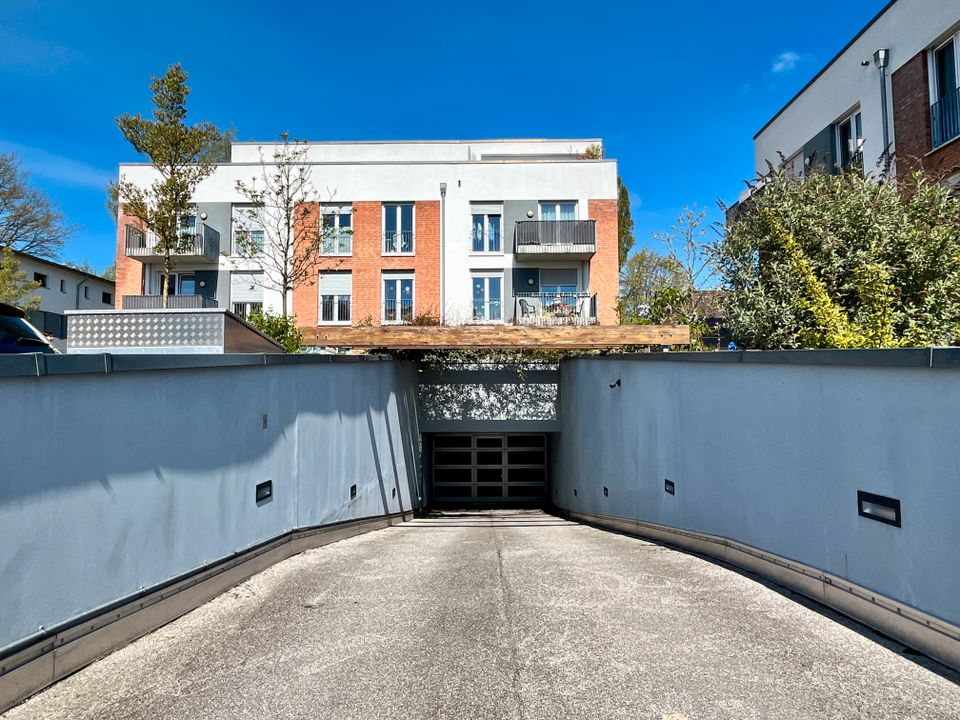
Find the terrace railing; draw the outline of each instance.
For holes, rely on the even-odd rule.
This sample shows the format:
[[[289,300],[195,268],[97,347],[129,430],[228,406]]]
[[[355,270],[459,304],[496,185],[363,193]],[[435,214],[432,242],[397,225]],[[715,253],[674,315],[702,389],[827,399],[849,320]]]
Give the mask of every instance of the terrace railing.
[[[943,96],[931,106],[932,133],[933,147],[937,148],[960,136],[960,88]]]
[[[519,293],[515,294],[514,323],[520,325],[546,326],[559,325],[597,325],[597,296],[582,291],[574,293]]]

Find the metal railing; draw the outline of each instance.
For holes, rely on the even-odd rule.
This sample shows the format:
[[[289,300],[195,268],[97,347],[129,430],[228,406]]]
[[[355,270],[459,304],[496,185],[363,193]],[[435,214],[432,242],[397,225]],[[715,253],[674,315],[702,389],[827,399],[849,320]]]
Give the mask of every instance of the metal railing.
[[[180,244],[171,255],[175,257],[206,258],[215,263],[218,258],[220,239],[220,233],[204,223],[199,223],[199,230],[184,231]],[[125,255],[129,257],[157,257],[164,254],[157,249],[158,239],[155,233],[141,230],[131,225],[126,226]]]
[[[520,325],[546,326],[551,325],[597,325],[597,295],[583,292],[573,293],[515,293],[514,323]]]
[[[396,231],[384,233],[383,254],[410,254],[414,252],[414,233],[411,231]]]
[[[351,302],[352,298],[348,295],[344,296],[325,295],[321,297],[321,308],[320,323],[341,323],[345,324],[351,322]]]
[[[413,321],[414,314],[413,299],[403,299],[399,301],[392,299],[388,299],[383,302],[382,315],[383,321],[387,323],[408,323]]]
[[[571,252],[595,252],[596,238],[595,220],[542,220],[540,221],[517,221],[515,230],[516,252],[537,251],[554,252],[567,249]]]
[[[932,133],[933,147],[938,148],[960,135],[960,87],[950,93],[943,96],[931,106]]]
[[[476,253],[487,252],[502,252],[502,236],[501,232],[497,231],[480,232],[476,230],[472,234],[472,251]]]
[[[216,299],[198,295],[170,295],[167,299],[167,309],[189,309],[212,308],[218,307]],[[163,297],[159,295],[125,295],[122,299],[122,310],[152,310],[163,309]]]
[[[322,233],[320,242],[319,251],[321,255],[348,255],[352,254],[352,231],[344,229],[328,229]]]

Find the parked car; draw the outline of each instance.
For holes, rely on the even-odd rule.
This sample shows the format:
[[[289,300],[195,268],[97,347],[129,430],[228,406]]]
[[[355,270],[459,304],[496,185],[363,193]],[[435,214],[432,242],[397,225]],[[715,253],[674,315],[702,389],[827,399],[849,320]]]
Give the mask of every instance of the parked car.
[[[25,319],[25,313],[17,307],[4,303],[0,303],[0,354],[21,353],[57,353],[46,337]]]

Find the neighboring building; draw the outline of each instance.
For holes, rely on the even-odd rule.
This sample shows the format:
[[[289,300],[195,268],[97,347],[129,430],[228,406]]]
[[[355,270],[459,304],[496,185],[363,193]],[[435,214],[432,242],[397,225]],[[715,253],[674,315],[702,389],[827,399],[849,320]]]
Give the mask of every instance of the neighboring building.
[[[28,313],[28,318],[33,325],[52,338],[51,343],[59,350],[64,351],[67,333],[66,310],[110,309],[116,303],[115,283],[111,280],[46,259],[15,251],[21,270],[27,273],[28,279],[40,283],[40,287],[29,295],[40,297],[40,309]]]
[[[309,205],[312,218],[321,213],[327,228],[312,282],[295,289],[289,303],[301,326],[407,323],[432,317],[452,325],[471,323],[617,324],[616,303],[619,290],[616,161],[583,158],[598,139],[575,140],[515,140],[309,143],[306,158],[323,201]],[[237,232],[258,232],[235,185],[261,176],[261,157],[272,158],[275,145],[268,143],[234,143],[230,163],[221,164],[195,191],[195,216],[184,220],[185,230],[196,239],[192,251],[176,259],[172,307],[225,307],[244,317],[255,307],[280,310],[280,293],[264,281],[260,263],[235,255]],[[138,230],[132,218],[120,217],[117,254],[118,308],[158,308],[162,265],[149,235]],[[144,186],[156,176],[148,164],[123,164],[120,176]]]
[[[955,184],[960,178],[960,33],[960,3],[955,0],[893,0],[775,116],[754,136],[756,171],[765,174],[768,161],[780,166],[782,153],[785,164],[800,174],[819,167],[831,171],[853,164],[862,164],[867,173],[887,164],[900,180],[919,165]]]

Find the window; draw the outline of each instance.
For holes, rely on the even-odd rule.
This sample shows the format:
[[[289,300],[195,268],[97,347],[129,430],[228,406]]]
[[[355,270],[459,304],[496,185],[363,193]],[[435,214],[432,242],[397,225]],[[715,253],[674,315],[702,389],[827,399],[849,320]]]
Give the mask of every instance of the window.
[[[578,300],[578,286],[577,271],[574,267],[566,269],[541,269],[541,297],[544,303],[555,306],[564,305],[570,308],[576,307]]]
[[[231,209],[233,233],[232,254],[244,256],[263,253],[264,249],[264,233],[260,208],[250,204],[234,204]]]
[[[194,273],[183,273],[171,272],[169,278],[169,295],[191,294],[196,294],[196,282]],[[163,272],[157,271],[153,276],[153,291],[149,294],[158,295],[162,295],[163,289]],[[85,297],[89,297],[88,292],[88,288],[84,287]]]
[[[198,233],[197,228],[197,219],[195,209],[192,209],[188,215],[185,215],[179,218],[179,224],[180,234],[182,238],[192,238],[196,237]]]
[[[101,294],[101,303],[108,305],[112,305],[113,301],[112,294],[108,292],[104,291]]]
[[[502,253],[502,209],[500,205],[491,205],[471,204],[472,222],[472,253]]]
[[[33,278],[34,282],[39,283],[40,287],[44,288],[48,288],[48,277],[46,274],[35,272]]]
[[[351,318],[352,272],[347,271],[320,273],[319,284],[319,294],[320,298],[319,319],[320,324],[350,324]]]
[[[230,272],[230,300],[232,309],[235,314],[245,319],[249,318],[251,312],[262,309],[263,297],[263,272]]]
[[[573,202],[551,202],[541,202],[539,205],[540,215],[540,219],[544,221],[554,221],[559,220],[563,221],[576,220],[577,203]]]
[[[414,273],[383,273],[383,296],[382,319],[383,323],[391,323],[412,322],[414,307]]]
[[[61,293],[66,293],[66,282],[64,279],[60,279],[59,284],[59,288]]]
[[[960,35],[953,37],[931,53],[931,96],[932,101],[931,116],[933,147],[939,147],[960,135],[960,90],[958,90],[958,77],[960,77],[960,54],[958,50]]]
[[[243,319],[248,321],[253,313],[262,311],[262,303],[258,302],[236,302],[231,304],[232,312]]]
[[[414,205],[410,203],[383,204],[383,217],[384,237],[383,254],[414,254]]]
[[[84,286],[83,291],[84,289],[84,298],[86,299],[90,299],[90,290],[89,286]]]
[[[502,292],[503,276],[501,272],[494,273],[474,273],[472,277],[473,297],[473,321],[497,322],[502,320]]]
[[[843,169],[854,165],[862,166],[863,159],[862,157],[863,139],[861,113],[857,111],[837,125],[838,163]]]
[[[350,255],[352,251],[352,206],[332,206],[324,205],[322,209],[322,219],[320,245],[320,255]]]

